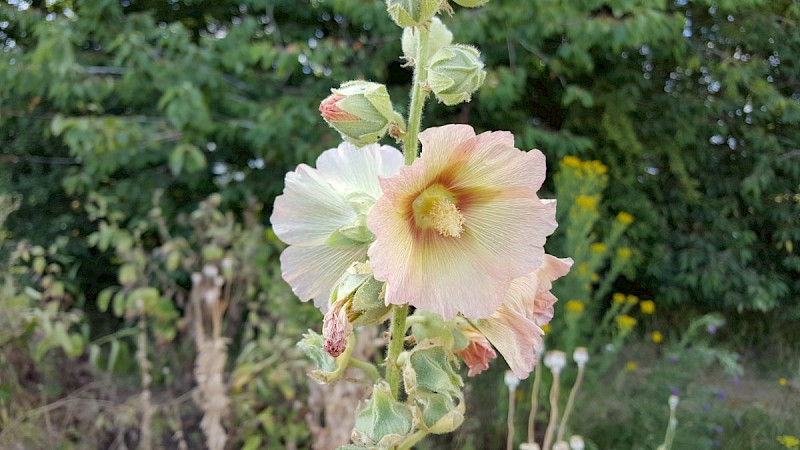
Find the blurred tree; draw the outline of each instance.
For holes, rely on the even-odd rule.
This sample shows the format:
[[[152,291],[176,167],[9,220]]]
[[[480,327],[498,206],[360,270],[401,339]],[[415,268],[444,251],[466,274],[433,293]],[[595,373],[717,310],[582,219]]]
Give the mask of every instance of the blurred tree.
[[[433,105],[426,114],[426,125],[467,120],[479,129],[510,129],[522,148],[541,147],[553,161],[568,154],[601,160],[611,169],[606,205],[610,211],[628,210],[638,219],[630,234],[632,246],[642,250],[636,288],[675,302],[691,300],[713,307],[766,310],[791,303],[793,293],[800,291],[800,260],[793,245],[800,237],[800,197],[798,60],[800,7],[796,1],[577,1],[544,0],[531,3],[496,0],[483,9],[463,10],[446,20],[458,41],[477,44],[491,69],[486,84],[474,101],[456,109]],[[90,193],[125,211],[129,224],[145,221],[155,191],[167,189],[160,205],[167,220],[217,190],[229,205],[241,205],[252,195],[268,203],[281,188],[284,171],[299,162],[311,162],[320,151],[335,145],[338,137],[317,118],[316,107],[329,88],[351,78],[365,78],[389,84],[390,91],[403,92],[410,76],[397,59],[399,30],[386,17],[383,2],[375,0],[170,1],[116,0],[35,2],[16,0],[0,4],[0,103],[0,162],[4,167],[0,189],[24,195],[22,207],[7,220],[13,236],[45,243],[60,235],[71,236],[70,251],[84,259],[83,282],[94,285],[103,267],[93,264],[84,237],[93,231],[90,211],[83,208]],[[405,99],[395,96],[400,111]]]

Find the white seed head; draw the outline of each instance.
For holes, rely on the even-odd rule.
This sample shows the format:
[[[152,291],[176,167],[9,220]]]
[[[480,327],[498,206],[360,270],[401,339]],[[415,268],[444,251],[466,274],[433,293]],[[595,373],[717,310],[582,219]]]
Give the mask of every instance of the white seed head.
[[[589,358],[588,350],[584,347],[577,347],[574,351],[573,358],[576,363],[579,367],[584,367]]]
[[[675,395],[671,395],[668,400],[668,403],[671,411],[675,410],[679,402],[679,397]]]
[[[572,450],[584,450],[585,446],[583,438],[579,435],[573,435],[570,439],[570,446]]]
[[[544,362],[545,366],[549,368],[553,373],[558,373],[565,367],[566,363],[566,356],[564,352],[558,350],[554,350],[546,353],[544,357]]]
[[[520,379],[514,375],[512,371],[506,371],[504,377],[504,381],[508,388],[513,391],[517,388],[520,383]]]

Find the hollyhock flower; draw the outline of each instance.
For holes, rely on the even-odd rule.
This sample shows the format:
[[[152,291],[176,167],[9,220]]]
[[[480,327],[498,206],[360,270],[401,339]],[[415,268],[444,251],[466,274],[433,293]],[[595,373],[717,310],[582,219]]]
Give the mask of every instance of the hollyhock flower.
[[[488,369],[490,361],[496,358],[497,355],[487,338],[475,328],[470,326],[460,327],[459,331],[467,338],[469,343],[464,349],[455,351],[463,360],[469,369],[468,376],[472,377],[477,375]]]
[[[360,148],[348,143],[343,143],[337,147],[323,152],[316,161],[316,169],[302,164],[286,175],[284,193],[276,198],[271,223],[274,231],[281,240],[289,245],[281,255],[282,276],[290,285],[294,293],[303,301],[313,299],[316,306],[325,311],[335,284],[352,263],[366,260],[367,246],[374,238],[365,225],[367,213],[381,193],[378,177],[394,175],[403,164],[402,154],[393,147],[374,144]]]
[[[387,282],[386,304],[410,304],[420,309],[436,312],[448,319],[460,313],[469,318],[488,317],[501,305],[513,280],[531,273],[542,265],[545,239],[556,229],[555,202],[539,200],[536,193],[545,179],[545,157],[539,150],[523,152],[515,148],[513,136],[507,132],[487,132],[476,136],[473,129],[466,125],[449,125],[425,130],[419,135],[423,153],[412,165],[401,168],[396,176],[379,180],[384,194],[375,204],[366,221],[377,240],[369,247],[369,256],[376,279]]]
[[[504,303],[487,319],[481,319],[474,322],[477,328],[505,358],[510,367],[519,378],[525,379],[532,370],[537,360],[537,355],[543,347],[542,328],[553,318],[553,306],[557,299],[550,291],[554,280],[567,274],[572,264],[572,259],[561,259],[545,254],[543,265],[536,271],[528,275],[514,280],[506,296]]]

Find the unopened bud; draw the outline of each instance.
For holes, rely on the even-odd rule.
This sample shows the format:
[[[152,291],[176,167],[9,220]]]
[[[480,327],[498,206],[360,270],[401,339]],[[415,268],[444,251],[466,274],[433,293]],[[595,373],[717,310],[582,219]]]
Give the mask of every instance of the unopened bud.
[[[423,25],[433,18],[446,4],[446,0],[387,0],[386,3],[388,12],[392,20],[400,27],[411,27]]]
[[[463,7],[470,8],[474,8],[482,6],[486,4],[490,0],[454,0],[455,3]]]
[[[474,47],[456,44],[443,47],[434,54],[429,65],[428,76],[428,84],[439,101],[450,106],[463,102],[470,102],[472,94],[483,84],[486,76],[484,65],[480,59],[480,53]]]
[[[431,21],[429,28],[428,52],[425,56],[425,61],[430,61],[430,57],[434,55],[439,49],[452,43],[453,35],[445,25],[435,16]],[[417,50],[419,43],[419,32],[412,28],[405,28],[402,35],[402,49],[404,56],[410,60],[418,60]]]
[[[332,94],[321,102],[319,110],[324,120],[341,134],[343,139],[357,146],[362,147],[376,142],[385,135],[392,124],[396,124],[404,128],[402,116],[393,110],[392,104],[386,87],[382,84],[364,81],[352,81],[342,84],[338,89],[332,89]]]

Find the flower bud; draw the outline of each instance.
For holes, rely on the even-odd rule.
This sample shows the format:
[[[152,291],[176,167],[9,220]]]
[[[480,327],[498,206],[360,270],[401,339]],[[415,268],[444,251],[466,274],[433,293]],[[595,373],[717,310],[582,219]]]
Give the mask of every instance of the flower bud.
[[[297,347],[311,360],[315,367],[315,372],[326,373],[333,373],[337,371],[337,365],[335,359],[327,352],[323,348],[324,342],[323,337],[311,330],[303,335],[303,339],[297,343]]]
[[[473,47],[456,44],[441,48],[432,57],[428,70],[428,84],[439,101],[450,106],[463,102],[470,102],[472,94],[483,84],[486,76],[484,65],[480,60],[480,53]]]
[[[404,129],[402,116],[393,110],[392,104],[385,86],[378,83],[363,81],[352,81],[342,84],[338,89],[332,89],[332,94],[321,102],[319,110],[324,120],[341,134],[343,139],[359,147],[374,143],[384,136],[392,124]]]
[[[474,8],[482,6],[486,4],[490,0],[454,0],[455,3],[463,7],[470,8]]]
[[[429,38],[428,51],[425,60],[429,61],[431,56],[435,54],[439,49],[452,43],[453,35],[445,25],[435,16],[431,21],[429,28]],[[410,60],[418,60],[417,50],[419,43],[419,32],[411,28],[405,28],[402,35],[402,50],[405,57]]]
[[[442,8],[446,4],[446,0],[387,0],[386,3],[388,12],[392,20],[400,27],[411,27],[423,25],[436,15]]]
[[[374,387],[372,395],[367,401],[363,408],[358,412],[352,436],[354,443],[371,447],[386,448],[399,444],[412,431],[413,415],[408,407],[393,398],[389,385],[384,381],[379,381]]]

